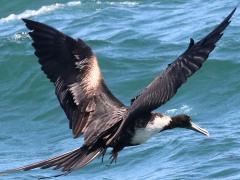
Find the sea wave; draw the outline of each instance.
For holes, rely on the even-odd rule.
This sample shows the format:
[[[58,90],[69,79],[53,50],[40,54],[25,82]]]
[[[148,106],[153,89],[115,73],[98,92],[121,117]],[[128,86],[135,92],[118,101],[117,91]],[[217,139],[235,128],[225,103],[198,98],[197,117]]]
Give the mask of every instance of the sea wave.
[[[19,32],[21,33],[16,33],[8,38],[9,41],[20,42],[27,39],[30,39],[30,35],[29,37],[28,32]]]
[[[114,1],[108,2],[99,1],[95,2],[98,4],[102,4],[117,5],[127,6],[130,7],[135,6],[139,4],[138,2],[127,1],[117,2],[112,2]]]
[[[65,4],[59,3],[57,3],[49,5],[43,6],[40,8],[36,10],[26,10],[23,12],[19,14],[11,14],[6,17],[0,19],[0,22],[7,22],[24,18],[28,18],[30,17],[39,15],[51,12],[56,10],[59,9],[66,7],[78,6],[81,5],[81,1],[71,1]]]
[[[188,113],[193,109],[189,106],[187,105],[183,105],[179,108],[175,108],[167,110],[166,113],[169,114],[173,115],[181,113]]]
[[[31,17],[40,21],[40,16],[44,16],[41,21],[50,25],[74,37],[81,37],[90,45],[98,57],[100,66],[108,87],[123,102],[129,105],[129,99],[140,92],[174,60],[180,54],[185,50],[188,43],[188,36],[198,40],[212,30],[214,25],[219,23],[227,14],[234,5],[233,1],[228,0],[209,3],[197,0],[150,1],[122,0],[98,0],[103,3],[98,5],[96,0],[87,1],[77,0],[45,1],[34,1],[34,7],[30,6],[24,7],[31,0],[26,0],[25,4],[20,5],[14,1],[8,1],[1,13],[0,19],[12,13],[19,15],[28,9],[38,11],[41,7],[53,5],[57,2],[64,5],[52,11]],[[198,133],[180,128],[159,133],[146,143],[140,146],[125,148],[121,153],[117,164],[109,166],[109,161],[105,160],[103,165],[100,158],[85,168],[67,175],[63,179],[114,179],[131,179],[194,179],[193,177],[200,179],[240,179],[240,170],[239,166],[240,158],[239,148],[240,124],[240,84],[239,80],[240,66],[239,39],[238,37],[240,22],[236,14],[217,46],[201,69],[186,82],[172,99],[157,110],[161,113],[173,116],[184,113],[191,116],[194,121],[210,131],[211,136],[206,138]],[[22,21],[13,19],[8,22],[0,23],[0,147],[0,170],[12,168],[45,159],[80,146],[84,139],[73,139],[68,127],[68,120],[54,93],[54,86],[41,71],[35,55],[27,29]],[[28,172],[13,174],[0,178],[5,180],[38,178],[43,176],[52,176],[59,172],[48,170],[35,170]],[[109,157],[110,151],[105,156]]]

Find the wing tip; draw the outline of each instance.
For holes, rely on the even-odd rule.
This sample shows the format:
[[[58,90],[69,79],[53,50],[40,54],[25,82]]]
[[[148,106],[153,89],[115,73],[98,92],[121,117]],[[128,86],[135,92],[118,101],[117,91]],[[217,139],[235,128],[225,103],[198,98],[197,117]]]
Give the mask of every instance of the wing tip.
[[[32,20],[24,18],[21,18],[21,20],[26,24],[30,24],[28,23],[34,22]]]
[[[29,19],[24,18],[20,19],[25,23],[26,27],[30,30],[33,30],[33,24],[36,23],[36,22]]]
[[[240,4],[236,5],[232,11],[230,13],[224,20],[223,22],[228,23],[228,24],[232,21],[230,20],[237,9],[239,5]]]
[[[229,21],[237,9],[239,5],[239,4],[236,6],[235,7],[227,17],[226,19],[228,19],[228,21]]]

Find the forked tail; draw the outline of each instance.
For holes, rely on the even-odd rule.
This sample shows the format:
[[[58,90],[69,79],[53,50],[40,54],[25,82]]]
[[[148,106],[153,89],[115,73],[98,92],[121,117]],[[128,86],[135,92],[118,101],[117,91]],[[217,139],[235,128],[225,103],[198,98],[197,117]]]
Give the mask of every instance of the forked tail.
[[[103,153],[104,149],[105,148],[99,148],[92,151],[90,151],[87,147],[83,146],[83,147],[73,150],[62,155],[56,156],[47,160],[42,161],[21,167],[0,172],[0,176],[21,171],[26,171],[37,168],[45,169],[46,168],[54,167],[54,169],[61,169],[64,173],[69,173],[73,170],[81,168],[87,165],[88,164],[97,157]]]

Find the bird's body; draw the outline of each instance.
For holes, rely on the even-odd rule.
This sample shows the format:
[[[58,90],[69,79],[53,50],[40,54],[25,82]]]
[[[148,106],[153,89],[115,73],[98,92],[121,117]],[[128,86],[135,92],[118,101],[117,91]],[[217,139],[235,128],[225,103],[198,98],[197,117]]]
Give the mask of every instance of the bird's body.
[[[176,128],[185,128],[193,130],[208,136],[207,131],[192,122],[190,117],[184,114],[171,117],[153,111],[166,102],[175,95],[179,87],[193,74],[199,69],[209,56],[209,54],[215,47],[216,42],[222,37],[224,29],[229,25],[232,16],[236,9],[236,7],[212,32],[196,43],[192,38],[186,51],[168,66],[165,71],[148,85],[141,94],[133,98],[130,106],[126,106],[113,95],[106,85],[98,64],[97,58],[89,46],[81,39],[74,39],[47,25],[37,22],[31,20],[23,19],[26,24],[27,28],[31,30],[29,34],[33,41],[33,46],[35,49],[35,55],[39,58],[39,62],[43,71],[55,86],[55,92],[60,104],[64,111],[69,121],[69,125],[75,139],[82,135],[84,136],[84,142],[82,147],[47,160],[15,169],[9,170],[4,172],[13,172],[38,168],[45,168],[54,167],[66,172],[70,172],[85,166],[98,156],[103,156],[108,148],[112,148],[112,160],[116,160],[119,151],[128,146],[134,146],[144,143],[154,135],[165,130]]]
[[[134,133],[134,134],[131,139],[131,144],[136,145],[142,144],[146,142],[148,140],[153,136],[156,134],[157,134],[163,130],[163,129],[169,125],[171,121],[171,117],[170,117],[166,115],[153,115],[152,120],[148,121],[148,123],[144,126],[135,126]]]

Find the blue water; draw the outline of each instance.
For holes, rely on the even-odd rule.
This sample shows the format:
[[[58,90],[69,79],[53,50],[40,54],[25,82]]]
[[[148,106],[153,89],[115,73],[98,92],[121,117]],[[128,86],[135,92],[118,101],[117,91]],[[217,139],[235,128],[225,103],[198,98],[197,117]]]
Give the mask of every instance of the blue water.
[[[79,37],[85,40],[93,49],[98,57],[101,68],[107,83],[114,94],[123,102],[128,105],[131,98],[137,94],[150,82],[172,61],[186,49],[190,37],[198,40],[212,30],[233,8],[238,3],[232,0],[212,1],[197,0],[125,1],[69,1],[65,0],[59,1],[44,0],[40,1],[17,1],[1,0],[0,15],[0,170],[21,166],[51,157],[73,149],[80,146],[83,140],[80,138],[73,140],[66,117],[59,105],[54,93],[54,88],[41,71],[37,59],[33,54],[34,50],[31,46],[31,42],[21,18],[29,18],[49,24],[74,37]],[[109,165],[108,156],[102,165],[100,158],[96,160],[88,166],[67,176],[58,179],[141,179],[240,179],[240,110],[240,18],[238,9],[231,24],[204,66],[182,87],[174,98],[157,111],[171,115],[182,113],[189,114],[196,123],[209,130],[210,134],[208,138],[188,130],[178,129],[164,132],[154,137],[145,144],[137,147],[126,148],[122,151],[116,164]],[[28,172],[19,173],[0,177],[0,179],[33,179],[44,176],[49,176],[60,173],[56,171],[36,169]]]

